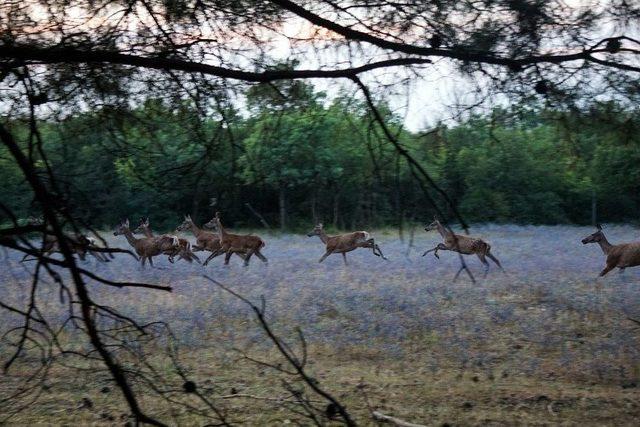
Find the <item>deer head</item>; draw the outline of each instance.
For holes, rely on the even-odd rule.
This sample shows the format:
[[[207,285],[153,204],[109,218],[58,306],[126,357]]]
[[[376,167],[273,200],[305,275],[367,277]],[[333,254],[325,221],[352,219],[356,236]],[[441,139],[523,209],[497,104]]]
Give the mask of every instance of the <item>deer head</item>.
[[[220,212],[216,212],[215,216],[208,222],[204,225],[205,228],[214,229],[212,230],[216,231],[219,229],[220,225]]]
[[[598,243],[603,240],[605,239],[604,233],[602,232],[602,228],[600,224],[596,224],[597,231],[594,233],[584,238],[581,242],[584,244],[594,243]]]
[[[424,228],[426,232],[428,232],[432,230],[438,229],[438,228],[440,225],[440,223],[436,217],[434,217],[434,221],[426,226]]]
[[[141,234],[145,232],[145,228],[149,228],[149,218],[147,217],[140,217],[140,222],[137,228],[133,230],[134,235],[135,234]]]
[[[184,231],[192,229],[193,225],[194,225],[190,215],[185,215],[185,217],[183,223],[179,225],[176,229],[176,231]]]
[[[129,226],[129,220],[125,219],[117,226],[114,232],[114,236],[116,236],[123,235],[130,231]]]
[[[318,223],[311,232],[307,234],[308,237],[312,237],[318,235],[318,236],[322,234],[323,230],[323,225],[322,223]]]

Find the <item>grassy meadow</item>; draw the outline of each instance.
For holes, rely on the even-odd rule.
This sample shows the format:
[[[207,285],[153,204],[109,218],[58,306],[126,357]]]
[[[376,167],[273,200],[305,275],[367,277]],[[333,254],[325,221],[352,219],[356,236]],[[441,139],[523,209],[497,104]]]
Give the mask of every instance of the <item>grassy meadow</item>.
[[[459,264],[456,253],[440,251],[440,259],[421,253],[441,242],[438,234],[417,229],[412,248],[394,232],[385,230],[372,233],[389,261],[384,261],[363,248],[349,254],[349,265],[345,267],[339,254],[317,263],[325,248],[317,237],[262,234],[267,243],[263,253],[269,260],[268,266],[254,258],[247,269],[236,256],[226,268],[220,256],[206,267],[156,258],[154,268],[141,269],[133,258],[119,254],[111,263],[99,264],[90,257],[81,266],[113,279],[171,285],[173,293],[136,289],[119,289],[93,283],[89,289],[96,302],[114,307],[142,322],[167,321],[178,339],[180,364],[199,389],[227,413],[229,420],[239,425],[270,425],[295,424],[301,418],[287,410],[288,393],[281,384],[285,375],[247,360],[242,354],[276,363],[279,359],[249,310],[242,302],[203,278],[204,273],[257,302],[265,296],[268,318],[279,335],[295,342],[295,327],[301,327],[309,346],[309,371],[328,390],[341,399],[362,425],[376,425],[368,414],[373,409],[424,425],[637,425],[640,414],[640,328],[627,318],[640,319],[640,267],[596,279],[605,262],[598,245],[582,245],[579,240],[594,231],[590,227],[485,225],[472,227],[472,234],[486,239],[506,270],[505,275],[494,266],[485,280],[477,257],[466,258],[478,281],[474,285],[463,272],[455,283],[451,282]],[[121,425],[130,421],[122,398],[98,363],[61,358],[38,391],[38,400],[7,421],[9,425]],[[19,263],[18,253],[0,253],[0,300],[23,308],[27,301],[33,263]],[[161,402],[142,396],[144,410],[175,425],[196,425],[196,419]],[[10,409],[3,400],[14,392],[34,361],[26,358],[5,376],[0,385],[0,412]],[[65,311],[56,286],[41,285],[36,296],[55,322]],[[629,226],[609,226],[604,231],[612,243],[638,239],[640,230]],[[149,356],[170,380],[176,376],[159,350]],[[19,321],[7,311],[0,311],[3,332]],[[129,247],[125,239],[104,233],[111,246]],[[4,362],[9,351],[6,339],[0,342],[0,355]],[[73,343],[73,333],[63,337]]]

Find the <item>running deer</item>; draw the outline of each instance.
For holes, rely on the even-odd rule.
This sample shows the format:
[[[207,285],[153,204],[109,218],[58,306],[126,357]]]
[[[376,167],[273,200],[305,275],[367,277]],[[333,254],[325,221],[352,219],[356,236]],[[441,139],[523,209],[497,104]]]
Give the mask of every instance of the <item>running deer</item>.
[[[489,264],[486,258],[491,259],[504,273],[504,270],[497,258],[490,253],[491,249],[490,245],[481,239],[462,235],[456,234],[444,227],[435,217],[433,222],[425,227],[425,231],[428,232],[435,229],[439,232],[445,243],[440,243],[435,247],[424,252],[422,256],[426,256],[428,253],[433,252],[435,257],[439,259],[438,250],[444,250],[457,252],[466,255],[476,254],[484,266],[484,278],[488,274],[489,268]],[[455,281],[464,268],[463,264],[456,274],[453,280]]]
[[[77,254],[81,261],[85,261],[87,253],[88,253],[101,262],[109,262],[110,260],[107,256],[92,249],[98,249],[96,240],[94,238],[81,234],[73,235],[65,234],[66,241],[72,253]],[[44,237],[43,244],[40,250],[43,256],[48,256],[54,253],[60,253],[60,249],[57,237],[47,230]],[[30,217],[27,224],[34,225],[42,225],[43,223],[42,219]],[[26,261],[29,256],[27,253],[20,262]]]
[[[109,262],[110,260],[103,255],[90,249],[96,246],[96,240],[81,234],[77,237],[70,235],[65,235],[66,240],[71,252],[77,254],[80,260],[84,261],[88,252],[99,261],[104,262]],[[48,256],[54,253],[61,253],[57,237],[51,234],[46,234],[44,238],[43,244],[40,250],[43,256]],[[28,261],[29,253],[22,258],[21,262]]]
[[[204,230],[197,226],[191,218],[190,215],[185,215],[184,221],[176,229],[176,231],[182,231],[191,230],[196,238],[196,245],[192,245],[193,252],[200,251],[208,251],[213,254],[216,253],[221,254],[222,252],[218,253],[222,247],[219,234]],[[242,253],[237,253],[235,254],[244,260],[245,258]]]
[[[142,233],[145,237],[150,238],[161,239],[162,250],[164,254],[168,255],[168,260],[172,263],[174,262],[174,258],[177,254],[180,259],[184,259],[190,263],[194,260],[199,264],[201,263],[200,259],[192,252],[190,242],[186,239],[178,237],[174,235],[164,234],[160,236],[154,236],[154,235],[150,227],[149,218],[140,218],[140,225],[132,232],[135,234]],[[166,239],[167,237],[172,238],[177,238],[179,245],[177,248],[173,243],[173,239]]]
[[[611,245],[603,233],[600,223],[596,225],[597,231],[581,240],[583,244],[598,243],[603,252],[606,256],[606,265],[599,275],[601,277],[607,274],[607,273],[618,266],[621,274],[625,268],[640,265],[640,241]]]
[[[228,233],[221,223],[219,211],[214,218],[203,226],[216,230],[219,234],[221,247],[217,252],[212,253],[204,263],[205,266],[211,259],[220,254],[225,253],[225,265],[228,265],[230,257],[233,253],[244,254],[244,265],[248,267],[251,257],[255,254],[263,263],[268,263],[267,259],[260,251],[265,245],[265,241],[258,236],[252,235],[240,235]]]
[[[346,253],[354,250],[358,248],[371,248],[374,255],[379,256],[386,260],[388,259],[382,253],[379,247],[367,231],[359,231],[340,235],[332,236],[327,235],[323,228],[323,223],[318,223],[312,231],[306,235],[309,237],[318,236],[326,246],[326,251],[319,261],[321,263],[330,255],[334,253],[342,253],[344,264],[348,266]]]
[[[147,259],[149,260],[149,264],[153,267],[152,257],[157,256],[163,253],[163,247],[166,241],[171,241],[175,247],[179,247],[178,237],[146,238],[136,238],[130,229],[128,218],[119,224],[114,232],[114,236],[124,235],[129,243],[140,257],[141,264],[143,268]]]

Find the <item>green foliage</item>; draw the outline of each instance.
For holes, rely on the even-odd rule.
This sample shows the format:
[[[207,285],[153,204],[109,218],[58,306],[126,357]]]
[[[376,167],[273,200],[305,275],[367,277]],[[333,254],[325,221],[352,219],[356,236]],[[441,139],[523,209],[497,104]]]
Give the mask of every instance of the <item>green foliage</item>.
[[[286,220],[287,226],[306,230],[315,219],[337,228],[397,225],[410,218],[422,220],[434,214],[409,167],[387,142],[363,105],[341,96],[330,103],[306,83],[288,82],[277,86],[255,85],[247,94],[250,116],[244,117],[230,106],[222,115],[203,119],[188,102],[173,106],[153,99],[132,110],[102,110],[71,117],[59,123],[42,122],[39,127],[54,171],[75,212],[97,226],[109,226],[126,216],[136,221],[139,216],[150,215],[155,229],[172,229],[187,212],[202,223],[217,210],[222,210],[231,226],[260,226],[259,218],[246,206],[247,202],[274,227]],[[468,222],[562,223],[590,221],[592,197],[596,196],[600,221],[634,221],[640,206],[640,113],[612,104],[595,104],[585,112],[547,110],[536,106],[518,106],[511,109],[497,109],[487,116],[473,116],[456,125],[442,126],[424,135],[413,134],[401,128],[401,120],[382,103],[379,107],[393,133],[453,200]],[[0,147],[0,198],[23,216],[30,214],[32,198],[19,170],[4,148]],[[27,137],[26,125],[16,121],[11,128],[24,143]]]

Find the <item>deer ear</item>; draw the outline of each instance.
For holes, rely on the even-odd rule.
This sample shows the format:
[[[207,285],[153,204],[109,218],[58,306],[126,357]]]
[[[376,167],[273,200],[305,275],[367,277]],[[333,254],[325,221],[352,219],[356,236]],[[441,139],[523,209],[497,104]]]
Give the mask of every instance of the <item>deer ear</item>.
[[[220,213],[218,210],[215,215],[215,218],[220,219]]]
[[[125,224],[123,224],[127,227],[129,227],[129,220],[128,217],[125,221]]]
[[[602,227],[600,223],[596,223],[596,227],[598,230],[602,230]]]

